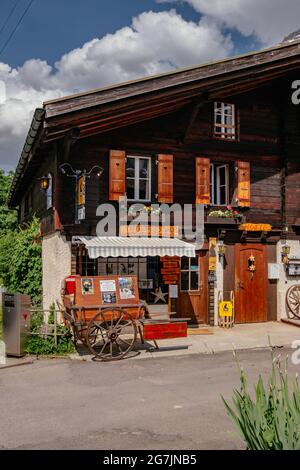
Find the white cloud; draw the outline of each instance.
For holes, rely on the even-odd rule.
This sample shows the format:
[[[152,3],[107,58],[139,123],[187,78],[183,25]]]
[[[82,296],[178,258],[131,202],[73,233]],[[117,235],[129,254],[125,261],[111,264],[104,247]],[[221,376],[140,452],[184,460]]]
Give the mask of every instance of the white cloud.
[[[300,4],[299,0],[156,0],[160,3],[174,3],[185,2],[190,4],[195,10],[216,20],[224,23],[230,28],[235,28],[244,35],[248,36],[254,33],[266,45],[274,44],[280,42],[288,34],[299,29],[300,8]]]
[[[198,23],[186,21],[174,10],[156,13],[146,12],[134,18],[130,27],[125,27],[100,39],[95,39],[64,55],[53,68],[41,59],[29,59],[21,68],[13,69],[7,64],[0,63],[0,82],[1,86],[0,107],[0,165],[6,168],[14,166],[21,150],[35,108],[42,105],[43,101],[66,94],[89,89],[153,74],[224,57],[232,53],[233,45],[229,36],[225,36],[215,22],[203,16]],[[5,99],[2,98],[5,90]]]

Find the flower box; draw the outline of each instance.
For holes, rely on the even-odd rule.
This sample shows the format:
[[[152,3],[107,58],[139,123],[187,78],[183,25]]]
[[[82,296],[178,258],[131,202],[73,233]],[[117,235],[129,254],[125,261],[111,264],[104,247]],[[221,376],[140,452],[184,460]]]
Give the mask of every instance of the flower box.
[[[223,217],[207,216],[206,223],[210,224],[227,225],[238,225],[242,223],[242,219],[231,218],[227,217]]]

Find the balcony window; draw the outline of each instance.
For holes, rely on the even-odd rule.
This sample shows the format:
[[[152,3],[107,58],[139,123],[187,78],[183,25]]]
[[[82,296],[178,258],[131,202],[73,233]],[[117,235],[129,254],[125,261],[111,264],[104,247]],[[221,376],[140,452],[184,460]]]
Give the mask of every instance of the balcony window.
[[[227,164],[210,164],[210,204],[213,205],[224,206],[228,205],[229,201],[229,168]]]

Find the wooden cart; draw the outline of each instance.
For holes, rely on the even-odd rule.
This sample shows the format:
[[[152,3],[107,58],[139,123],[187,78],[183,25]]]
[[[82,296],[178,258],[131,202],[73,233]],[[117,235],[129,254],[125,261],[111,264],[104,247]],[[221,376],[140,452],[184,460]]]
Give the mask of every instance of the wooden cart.
[[[139,335],[141,343],[145,344],[145,340],[154,342],[156,349],[158,346],[156,340],[182,337],[187,337],[187,319],[155,320],[150,318],[147,304],[139,300],[137,276],[108,276],[86,277],[74,276],[66,279],[63,289],[63,303],[61,307],[66,325],[72,330],[75,343],[80,342],[86,346],[96,359],[104,361],[119,360],[125,358],[133,348]]]

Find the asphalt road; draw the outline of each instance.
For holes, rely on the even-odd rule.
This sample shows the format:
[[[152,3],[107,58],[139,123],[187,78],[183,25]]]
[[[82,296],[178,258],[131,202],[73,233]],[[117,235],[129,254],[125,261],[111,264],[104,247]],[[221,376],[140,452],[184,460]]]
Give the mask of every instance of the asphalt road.
[[[40,360],[32,364],[0,371],[0,448],[5,449],[211,449],[244,449],[225,411],[220,395],[230,399],[233,387],[239,385],[237,370],[231,352],[207,356],[197,355],[137,360],[133,358],[120,362],[104,364],[57,359],[53,360]],[[270,367],[270,353],[266,351],[244,351],[239,354],[240,360],[248,374],[250,383],[256,379],[259,373],[266,374]],[[298,371],[300,367],[291,366],[291,373]],[[281,350],[283,357],[288,352]]]

